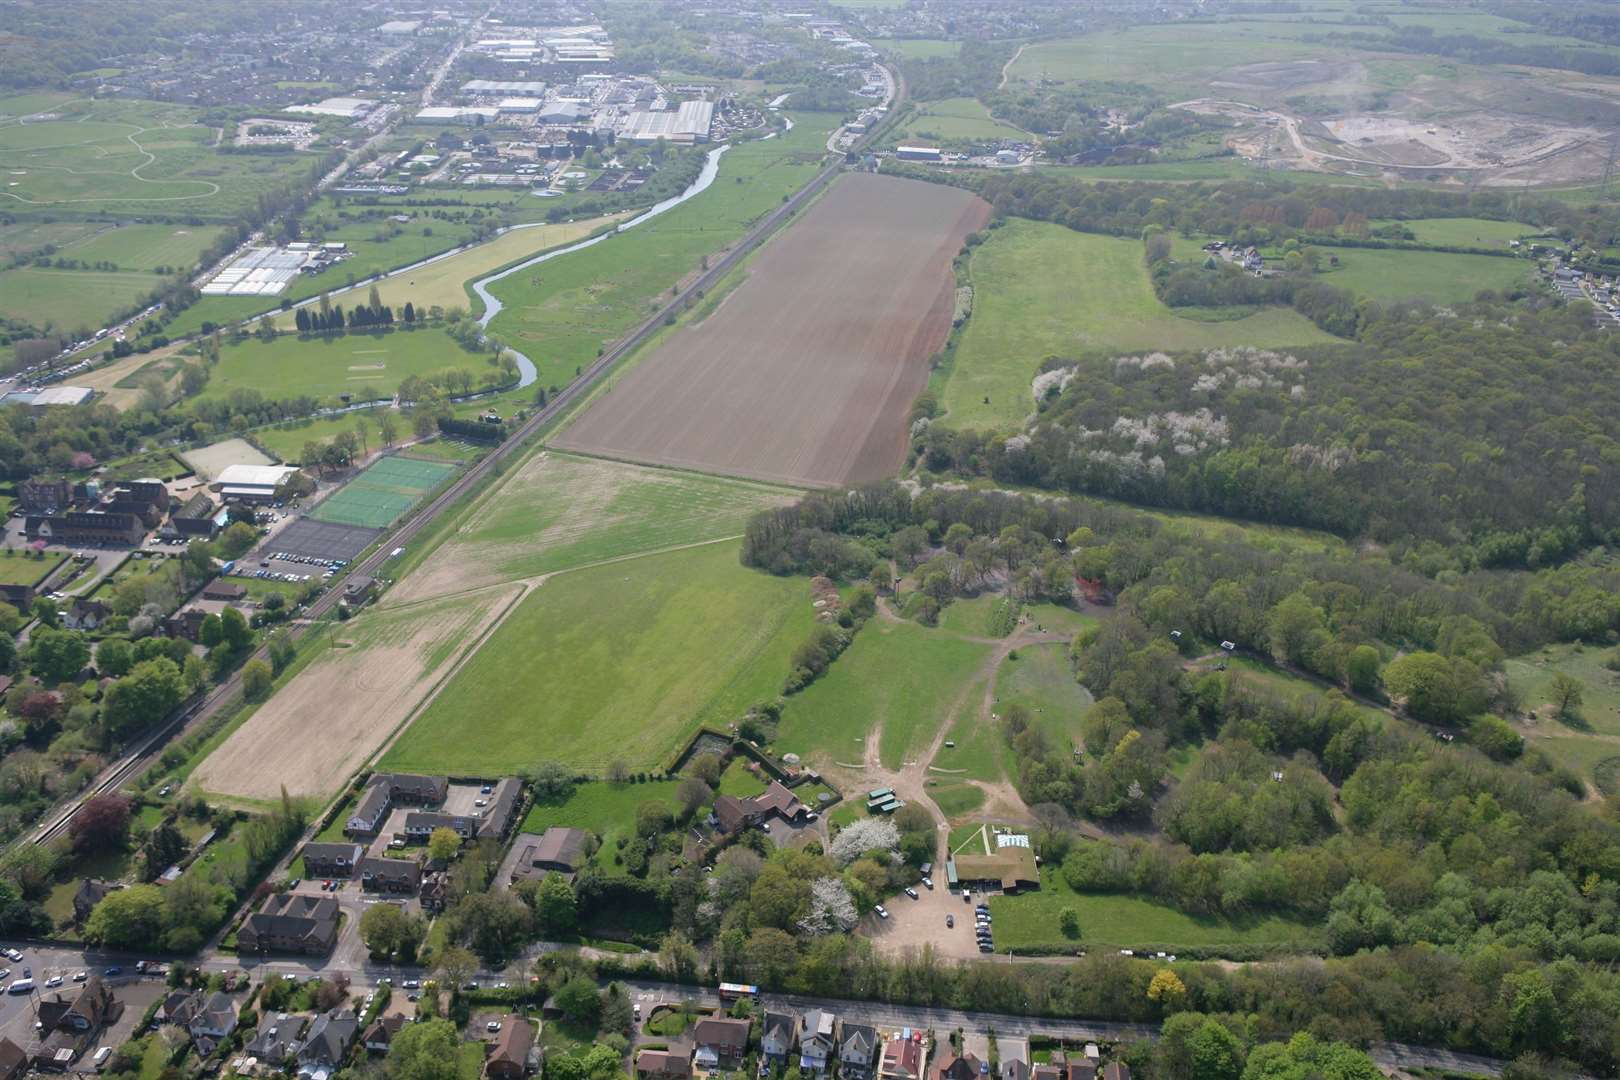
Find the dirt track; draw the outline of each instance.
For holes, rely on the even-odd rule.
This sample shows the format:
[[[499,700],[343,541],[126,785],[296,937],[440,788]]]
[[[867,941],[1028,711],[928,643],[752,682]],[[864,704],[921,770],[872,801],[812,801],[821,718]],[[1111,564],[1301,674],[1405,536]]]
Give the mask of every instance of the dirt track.
[[[841,177],[801,220],[763,250],[743,283],[703,322],[677,332],[594,404],[554,441],[554,445],[614,457],[803,485],[857,484],[891,475],[905,457],[907,410],[927,380],[927,358],[944,343],[953,309],[954,283],[949,264],[967,233],[983,225],[991,208],[969,193],[940,185],[858,173]]]
[[[338,641],[350,644],[319,658],[294,677],[207,758],[191,779],[194,786],[213,794],[260,800],[276,799],[283,784],[292,796],[330,796],[481,640],[486,629],[524,589],[518,584],[426,603],[367,613],[338,633]]]

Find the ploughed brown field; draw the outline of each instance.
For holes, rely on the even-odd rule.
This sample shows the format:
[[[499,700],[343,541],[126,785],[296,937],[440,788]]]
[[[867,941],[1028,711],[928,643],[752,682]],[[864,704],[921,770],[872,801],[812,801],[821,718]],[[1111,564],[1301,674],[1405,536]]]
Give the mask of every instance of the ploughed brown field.
[[[835,486],[873,481],[893,474],[905,458],[909,406],[928,380],[928,359],[948,336],[954,304],[953,257],[967,234],[985,224],[991,207],[971,193],[941,185],[854,172],[839,178],[810,210],[761,250],[742,283],[699,323],[679,330],[602,395],[552,443],[560,447],[634,461],[677,466],[800,485]]]

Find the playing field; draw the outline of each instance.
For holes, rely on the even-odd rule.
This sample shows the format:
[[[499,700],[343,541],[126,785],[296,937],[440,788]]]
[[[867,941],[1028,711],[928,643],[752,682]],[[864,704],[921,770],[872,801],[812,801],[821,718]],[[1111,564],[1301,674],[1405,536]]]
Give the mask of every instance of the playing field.
[[[41,269],[30,266],[0,272],[0,315],[43,329],[52,328],[71,333],[79,329],[100,327],[116,313],[132,307],[150,295],[165,279],[154,273]]]
[[[1014,428],[1035,409],[1030,383],[1046,356],[1076,357],[1088,353],[1145,350],[1184,350],[1243,345],[1272,348],[1336,341],[1290,308],[1270,308],[1236,320],[1204,321],[1181,317],[1157,299],[1145,266],[1140,241],[1080,233],[1055,224],[1016,219],[994,232],[972,255],[973,312],[959,335],[940,394],[949,425],[963,429]]]
[[[900,133],[900,140],[914,143],[924,141],[932,143],[952,141],[1027,137],[1026,133],[1012,124],[994,120],[981,102],[972,98],[952,98],[920,103]]]
[[[666,337],[656,351],[619,379],[553,442],[558,446],[616,457],[802,485],[869,483],[894,473],[907,452],[907,410],[927,380],[929,356],[945,342],[955,297],[950,263],[966,235],[986,221],[989,205],[957,188],[864,173],[843,175],[790,229],[770,241],[750,266],[747,278],[705,318]]]
[[[317,506],[308,516],[318,521],[371,528],[384,528],[410,509],[425,494],[437,487],[457,470],[453,465],[395,456],[381,458]]]
[[[66,210],[132,214],[155,213],[194,215],[222,221],[253,205],[259,195],[304,173],[312,158],[297,154],[222,154],[213,149],[216,131],[197,122],[201,110],[164,102],[79,97],[69,94],[41,94],[0,99],[0,204],[10,210]]]
[[[471,775],[510,774],[543,760],[557,760],[597,773],[616,760],[635,770],[661,768],[697,726],[734,723],[751,703],[774,698],[788,672],[789,657],[812,627],[812,609],[805,579],[772,577],[740,566],[737,543],[725,542],[555,575],[528,595],[385,755],[382,768]]]
[[[760,484],[675,470],[659,469],[547,451],[532,456],[485,496],[452,534],[423,560],[409,554],[399,568],[404,577],[389,595],[389,602],[400,602],[572,568],[633,554],[739,535],[752,513],[793,500],[798,493]]]
[[[426,328],[409,331],[400,330],[305,337],[286,333],[267,343],[253,336],[236,345],[225,345],[219,362],[210,368],[210,378],[200,397],[225,398],[236,389],[253,389],[272,399],[307,396],[329,400],[348,393],[355,402],[391,397],[403,380],[412,375],[428,375],[454,368],[465,368],[479,378],[487,368],[488,353],[470,353],[440,329]]]
[[[795,114],[795,130],[774,138],[738,144],[721,157],[717,180],[705,191],[665,213],[593,247],[507,277],[490,288],[506,307],[491,323],[491,331],[534,359],[543,385],[561,385],[597,356],[599,350],[645,318],[678,280],[701,270],[702,262],[742,235],[748,226],[817,174],[835,117],[825,113]]]

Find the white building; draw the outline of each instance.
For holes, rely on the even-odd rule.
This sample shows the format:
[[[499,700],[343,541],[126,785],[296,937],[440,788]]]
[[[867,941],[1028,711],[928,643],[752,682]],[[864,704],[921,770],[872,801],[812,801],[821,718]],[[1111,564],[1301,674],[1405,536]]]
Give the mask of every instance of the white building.
[[[227,499],[237,499],[249,502],[267,502],[273,500],[284,482],[299,471],[295,466],[255,465],[236,464],[226,467],[210,485],[210,489],[220,494]]]

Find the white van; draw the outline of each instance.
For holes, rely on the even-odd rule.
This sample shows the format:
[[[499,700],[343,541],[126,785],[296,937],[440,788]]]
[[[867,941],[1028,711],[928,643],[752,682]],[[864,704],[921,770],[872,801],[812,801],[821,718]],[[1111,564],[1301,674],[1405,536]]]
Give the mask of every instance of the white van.
[[[105,1064],[114,1049],[110,1046],[102,1046],[95,1054],[92,1060],[94,1065],[99,1068]]]
[[[26,994],[32,992],[35,984],[33,978],[21,978],[11,983],[7,990],[7,994]]]

